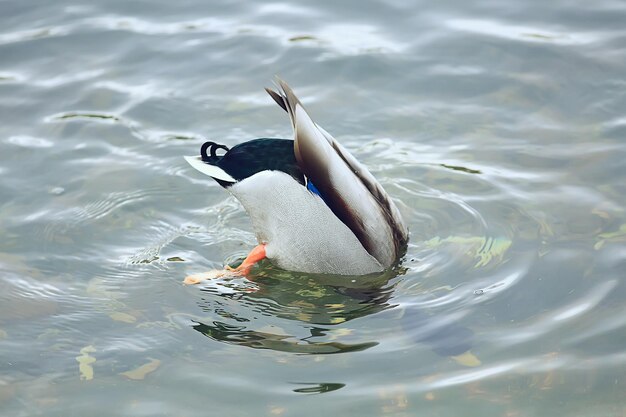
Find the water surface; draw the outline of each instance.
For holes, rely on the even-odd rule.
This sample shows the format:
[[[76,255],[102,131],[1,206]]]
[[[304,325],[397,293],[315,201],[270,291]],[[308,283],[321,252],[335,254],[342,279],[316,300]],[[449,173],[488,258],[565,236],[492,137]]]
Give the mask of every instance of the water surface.
[[[214,416],[392,415],[397,416],[623,416],[626,411],[626,287],[623,276],[626,269],[626,80],[626,5],[616,0],[573,5],[569,2],[401,2],[392,0],[361,2],[120,2],[61,2],[3,2],[0,6],[0,317],[0,411],[7,416],[123,415]],[[290,82],[314,118],[366,164],[398,203],[411,231],[411,242],[401,267],[383,276],[361,279],[288,273],[263,263],[253,280],[217,280],[196,288],[182,286],[183,276],[237,261],[256,243],[248,219],[240,205],[215,183],[188,167],[181,156],[195,153],[206,138],[232,145],[256,137],[290,137],[288,118],[263,91],[276,73]]]

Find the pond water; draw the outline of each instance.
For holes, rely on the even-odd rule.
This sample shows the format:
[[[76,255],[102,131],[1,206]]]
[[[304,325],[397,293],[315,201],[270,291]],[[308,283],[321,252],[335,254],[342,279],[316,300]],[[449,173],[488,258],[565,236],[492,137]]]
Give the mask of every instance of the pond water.
[[[460,416],[625,416],[626,404],[626,3],[608,0],[588,3],[461,1],[427,2],[375,1],[265,2],[126,1],[84,2],[65,0],[0,3],[0,412],[4,416]],[[291,84],[315,120],[364,162],[397,202],[412,234],[403,265],[381,277],[351,278],[288,273],[263,262],[254,273],[254,281],[218,279],[199,286],[182,286],[185,275],[223,266],[244,256],[256,242],[243,208],[214,182],[191,169],[183,159],[208,139],[231,145],[257,137],[291,137],[288,119],[263,90],[277,73]]]

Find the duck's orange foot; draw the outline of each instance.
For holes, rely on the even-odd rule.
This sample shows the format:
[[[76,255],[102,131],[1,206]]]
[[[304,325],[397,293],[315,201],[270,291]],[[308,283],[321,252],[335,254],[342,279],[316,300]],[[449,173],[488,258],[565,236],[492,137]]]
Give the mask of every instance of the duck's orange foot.
[[[188,276],[184,279],[183,283],[187,285],[194,285],[210,279],[226,277],[246,276],[254,264],[266,257],[265,244],[260,244],[254,248],[237,268],[233,268],[227,265],[224,270],[212,270],[207,272],[194,274]]]
[[[227,265],[225,269],[233,273],[240,275],[247,275],[252,267],[258,262],[262,260],[266,257],[265,244],[260,244],[253,249],[247,256],[244,260],[237,268],[233,268]]]
[[[207,280],[219,278],[227,276],[233,275],[231,271],[223,270],[212,270],[206,272],[198,273],[187,276],[184,280],[183,283],[187,285],[195,285]]]

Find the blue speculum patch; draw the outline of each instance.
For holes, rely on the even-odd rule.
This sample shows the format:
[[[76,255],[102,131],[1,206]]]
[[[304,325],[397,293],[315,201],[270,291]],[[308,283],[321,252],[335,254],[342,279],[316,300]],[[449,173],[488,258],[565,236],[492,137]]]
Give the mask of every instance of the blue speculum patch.
[[[307,181],[307,189],[314,194],[318,195],[319,196],[323,199],[323,197],[319,191],[311,181]]]
[[[328,202],[326,201],[324,197],[314,184],[307,178],[306,187],[310,192],[319,196],[324,202],[328,207]]]

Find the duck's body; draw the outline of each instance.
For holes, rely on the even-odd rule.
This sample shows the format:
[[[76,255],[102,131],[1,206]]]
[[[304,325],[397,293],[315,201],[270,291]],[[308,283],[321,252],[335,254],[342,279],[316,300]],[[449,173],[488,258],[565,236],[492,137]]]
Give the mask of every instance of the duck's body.
[[[279,93],[268,90],[273,99],[289,114],[294,130],[294,140],[276,139],[256,139],[230,148],[210,142],[203,145],[200,157],[187,157],[188,162],[196,169],[214,178],[240,201],[250,217],[264,256],[281,268],[300,272],[352,275],[361,275],[380,272],[393,265],[403,253],[408,239],[408,232],[395,205],[369,171],[327,133],[313,122],[287,84],[279,80]],[[224,155],[216,154],[219,149],[226,151]]]

